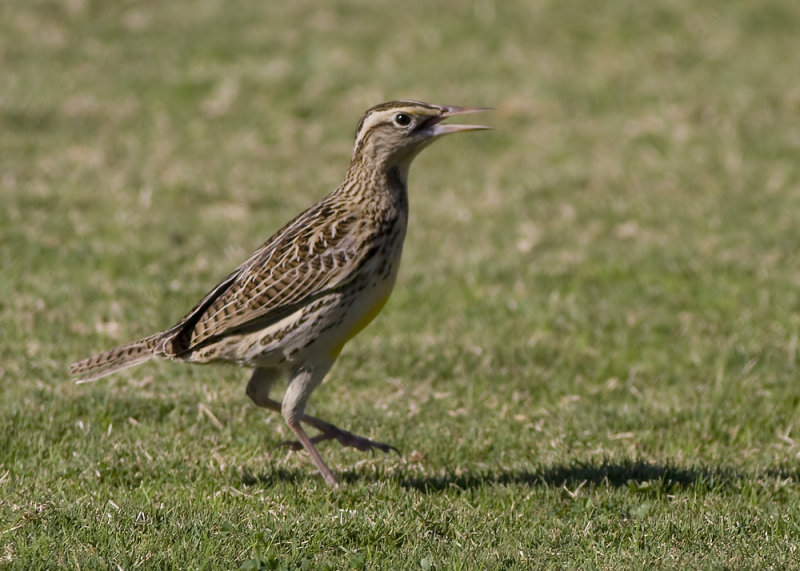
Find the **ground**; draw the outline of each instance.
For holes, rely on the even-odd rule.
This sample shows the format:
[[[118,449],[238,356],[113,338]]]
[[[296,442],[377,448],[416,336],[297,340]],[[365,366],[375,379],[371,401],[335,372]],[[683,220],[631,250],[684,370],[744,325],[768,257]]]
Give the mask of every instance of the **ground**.
[[[0,566],[16,568],[381,568],[460,569],[599,568],[792,568],[800,556],[800,387],[797,349],[800,338],[800,4],[788,0],[609,2],[410,2],[264,3],[229,0],[138,2],[36,0],[0,4],[0,505]],[[423,152],[410,170],[411,221],[398,285],[382,314],[344,349],[327,382],[312,395],[310,412],[355,432],[397,446],[402,453],[372,456],[324,443],[319,449],[347,484],[335,491],[326,488],[306,456],[278,446],[290,434],[280,418],[252,405],[244,393],[248,371],[153,362],[92,384],[74,385],[66,373],[70,362],[169,326],[285,221],[337,186],[347,167],[356,122],[367,107],[394,97],[497,108],[479,119],[497,130],[448,137]]]

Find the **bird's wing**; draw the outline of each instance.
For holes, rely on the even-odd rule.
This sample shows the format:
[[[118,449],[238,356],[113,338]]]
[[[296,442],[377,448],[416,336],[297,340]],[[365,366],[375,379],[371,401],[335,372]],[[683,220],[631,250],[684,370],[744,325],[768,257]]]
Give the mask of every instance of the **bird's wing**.
[[[171,330],[171,346],[165,350],[171,354],[182,354],[228,334],[265,327],[292,313],[313,299],[336,289],[349,281],[375,252],[367,245],[369,236],[359,227],[363,220],[353,214],[336,212],[333,206],[323,201],[300,215],[286,225],[213,290]]]

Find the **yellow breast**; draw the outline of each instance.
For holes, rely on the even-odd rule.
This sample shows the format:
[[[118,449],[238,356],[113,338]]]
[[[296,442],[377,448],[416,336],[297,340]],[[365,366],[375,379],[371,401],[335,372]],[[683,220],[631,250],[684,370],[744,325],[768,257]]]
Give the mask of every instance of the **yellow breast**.
[[[386,304],[391,294],[391,287],[385,293],[381,291],[381,295],[375,297],[368,306],[361,308],[361,315],[355,320],[347,324],[347,328],[342,331],[343,335],[341,342],[336,345],[332,352],[332,357],[338,356],[345,344],[355,336],[369,324],[378,314]]]

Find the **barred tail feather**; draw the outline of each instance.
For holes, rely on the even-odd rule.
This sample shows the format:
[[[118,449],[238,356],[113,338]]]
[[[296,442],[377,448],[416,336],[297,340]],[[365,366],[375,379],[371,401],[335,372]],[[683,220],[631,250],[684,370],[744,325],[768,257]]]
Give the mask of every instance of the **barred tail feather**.
[[[158,342],[161,338],[161,334],[157,334],[132,343],[107,351],[77,362],[70,365],[69,371],[76,382],[80,383],[92,381],[129,367],[145,362],[155,357],[155,350]]]

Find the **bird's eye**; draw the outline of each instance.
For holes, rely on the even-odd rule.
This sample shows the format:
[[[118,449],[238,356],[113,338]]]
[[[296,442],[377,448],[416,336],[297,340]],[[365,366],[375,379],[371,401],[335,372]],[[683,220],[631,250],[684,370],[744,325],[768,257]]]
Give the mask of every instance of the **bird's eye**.
[[[394,118],[395,124],[399,126],[408,126],[411,122],[411,116],[406,113],[397,113]]]

